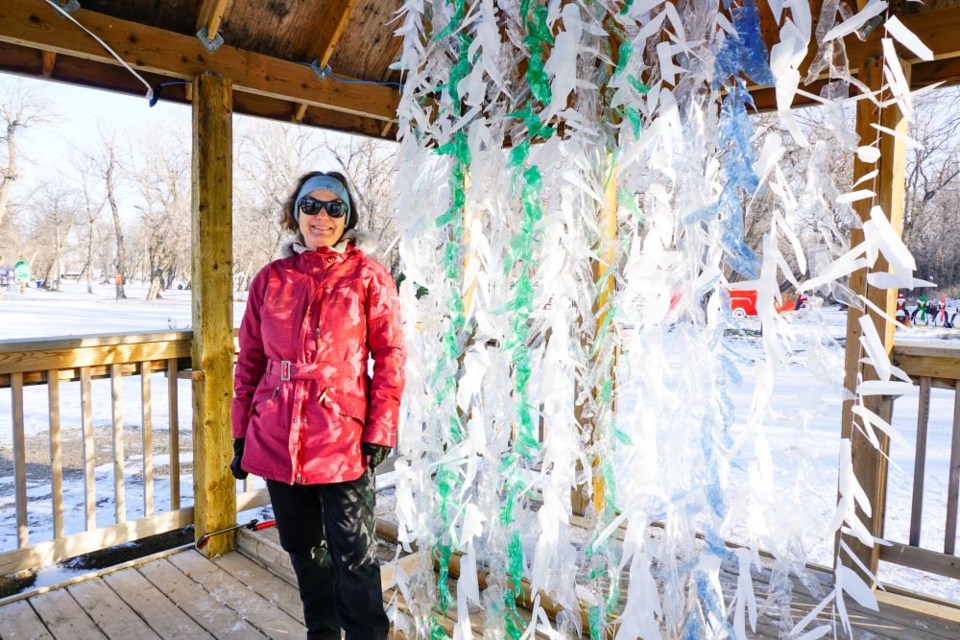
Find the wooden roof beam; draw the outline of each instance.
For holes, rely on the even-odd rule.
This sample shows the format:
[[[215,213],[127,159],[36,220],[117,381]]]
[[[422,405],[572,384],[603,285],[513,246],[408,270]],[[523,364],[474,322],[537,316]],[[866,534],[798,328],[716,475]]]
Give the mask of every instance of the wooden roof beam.
[[[232,2],[232,0],[204,0],[198,13],[196,27],[198,31],[206,27],[207,37],[211,40],[215,39],[218,34],[224,15]]]
[[[56,61],[57,54],[53,52],[44,50],[41,54],[42,56],[42,68],[41,73],[45,78],[50,78],[52,75]]]
[[[934,10],[912,15],[898,17],[903,24],[920,38],[925,45],[931,49],[936,61],[960,56],[960,40],[957,36],[960,31],[960,5],[950,8]],[[859,70],[869,57],[882,55],[881,38],[883,34],[882,29],[876,29],[865,42],[853,35],[845,38],[846,52],[852,70]],[[904,61],[912,63],[921,62],[913,53],[898,45],[898,50]]]
[[[171,78],[190,80],[206,71],[215,72],[233,81],[235,90],[290,101],[302,102],[325,109],[387,121],[395,121],[400,92],[390,87],[364,83],[342,83],[319,79],[310,68],[304,65],[223,45],[215,54],[210,54],[196,38],[115,18],[81,8],[72,14],[78,21],[101,38],[134,68]],[[61,19],[49,5],[31,0],[4,0],[0,5],[0,41],[111,64],[119,64],[100,44],[70,22]]]
[[[343,34],[356,0],[329,0],[323,3],[322,12],[319,21],[319,32],[315,41],[308,50],[306,60],[317,63],[319,67],[323,68],[327,66],[337,44]],[[299,123],[303,120],[308,104],[299,102],[295,113],[294,120]]]
[[[960,6],[900,17],[905,26],[920,36],[922,40],[934,53],[934,61],[923,61],[916,58],[913,53],[898,45],[898,50],[904,61],[912,64],[914,72],[911,76],[911,88],[918,88],[943,81],[950,85],[960,82],[960,38],[955,37],[960,31]],[[863,65],[869,57],[882,55],[881,39],[883,30],[876,29],[866,41],[862,41],[854,34],[844,39],[850,72],[855,76],[860,76]],[[777,109],[775,90],[771,87],[750,84],[748,88],[759,112]],[[815,83],[800,88],[816,94],[828,80],[828,74],[824,71]],[[800,69],[801,78],[805,77],[816,52],[812,46],[810,52]],[[818,102],[799,95],[794,98],[793,106],[814,105]]]
[[[57,82],[115,92],[138,97],[143,97],[143,84],[121,66],[90,61],[61,54],[56,56],[56,65],[49,80]],[[396,130],[394,123],[317,107],[313,107],[306,114],[302,124],[306,126],[349,133],[375,138],[390,138],[382,133],[385,126],[390,126],[390,130]],[[234,113],[277,121],[290,121],[290,100],[264,96],[253,93],[234,91]],[[42,67],[41,52],[35,49],[0,42],[0,72],[22,75],[34,78],[42,77],[41,72]],[[163,88],[163,100],[170,103],[183,104],[191,101],[193,82]],[[144,71],[143,76],[152,86],[168,78]],[[149,109],[144,99],[142,109]]]
[[[208,43],[216,43],[223,17],[233,0],[204,0],[198,13],[196,26],[197,32],[197,37]],[[218,43],[215,48],[219,47]],[[222,44],[222,37],[220,41]]]

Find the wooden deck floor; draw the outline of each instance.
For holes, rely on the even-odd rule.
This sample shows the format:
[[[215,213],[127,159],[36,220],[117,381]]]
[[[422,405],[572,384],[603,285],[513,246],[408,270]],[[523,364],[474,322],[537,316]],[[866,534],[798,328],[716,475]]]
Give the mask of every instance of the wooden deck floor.
[[[120,640],[161,639],[301,639],[306,637],[297,589],[291,584],[285,557],[276,540],[275,530],[255,533],[242,532],[241,551],[211,560],[190,549],[0,606],[0,640],[42,639],[77,640],[110,638]],[[960,609],[885,595],[879,613],[850,607],[856,638],[903,640],[960,640]],[[755,638],[782,638],[774,617],[767,615],[762,621]],[[815,603],[795,594],[790,615],[799,620]],[[846,638],[836,621],[836,636],[831,632],[827,637]],[[281,577],[264,567],[269,566],[288,578]],[[385,571],[385,584],[392,571]]]
[[[228,638],[259,640],[266,638],[304,638],[305,632],[297,589],[240,553],[232,553],[210,561],[192,549],[159,559],[12,603],[0,608],[0,636],[5,640],[36,638],[79,640],[99,638],[132,639],[205,639]]]

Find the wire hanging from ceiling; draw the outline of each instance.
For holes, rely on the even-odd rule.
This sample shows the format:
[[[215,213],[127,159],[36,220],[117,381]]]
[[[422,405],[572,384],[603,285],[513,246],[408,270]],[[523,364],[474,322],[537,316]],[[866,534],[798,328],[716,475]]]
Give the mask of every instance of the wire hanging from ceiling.
[[[145,96],[148,101],[153,101],[154,91],[150,84],[135,70],[125,61],[102,39],[79,22],[67,11],[52,0],[45,0],[48,4],[79,27],[94,39],[104,48],[124,67],[143,84],[144,84],[147,90]]]

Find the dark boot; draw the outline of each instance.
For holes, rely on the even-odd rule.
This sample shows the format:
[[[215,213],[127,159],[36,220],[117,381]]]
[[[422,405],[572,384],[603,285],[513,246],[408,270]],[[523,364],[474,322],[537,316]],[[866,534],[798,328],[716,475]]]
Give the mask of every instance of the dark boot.
[[[336,607],[333,567],[328,551],[324,546],[318,546],[307,552],[289,553],[297,577],[299,589],[303,606],[308,640],[339,640],[341,636],[341,629]]]

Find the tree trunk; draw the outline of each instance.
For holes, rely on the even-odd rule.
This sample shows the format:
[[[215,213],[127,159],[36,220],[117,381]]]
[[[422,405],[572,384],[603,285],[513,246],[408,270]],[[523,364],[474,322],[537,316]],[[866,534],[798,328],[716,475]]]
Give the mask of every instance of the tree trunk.
[[[176,278],[177,274],[177,270],[175,266],[171,265],[165,270],[165,275],[163,283],[163,290],[170,290],[174,285]]]
[[[116,243],[115,288],[115,299],[126,299],[125,288],[126,276],[125,269],[126,259],[124,243],[124,236],[115,195],[115,179],[114,175],[115,165],[112,154],[114,150],[110,149],[111,156],[106,172],[106,182],[107,196],[114,224]]]
[[[63,246],[63,238],[60,231],[60,225],[57,224],[55,230],[55,240],[53,261],[51,268],[53,270],[52,279],[49,275],[45,279],[45,289],[53,291],[60,291],[61,257]]]
[[[7,166],[0,176],[0,225],[4,221],[7,211],[10,191],[13,184],[18,178],[17,171],[17,150],[14,144],[14,136],[18,123],[7,123],[6,139],[7,145],[7,157],[8,161]]]
[[[162,269],[152,269],[150,273],[150,282],[146,298],[147,301],[153,301],[161,298],[160,293],[163,282],[163,274]]]
[[[149,285],[145,300],[149,301],[157,300],[161,298],[160,293],[162,289],[164,280],[164,252],[156,247],[148,247],[143,261],[145,274],[149,279]]]
[[[82,275],[86,277],[87,293],[89,294],[93,294],[92,277],[94,254],[94,224],[95,220],[92,217],[89,221],[89,231],[85,264]]]

